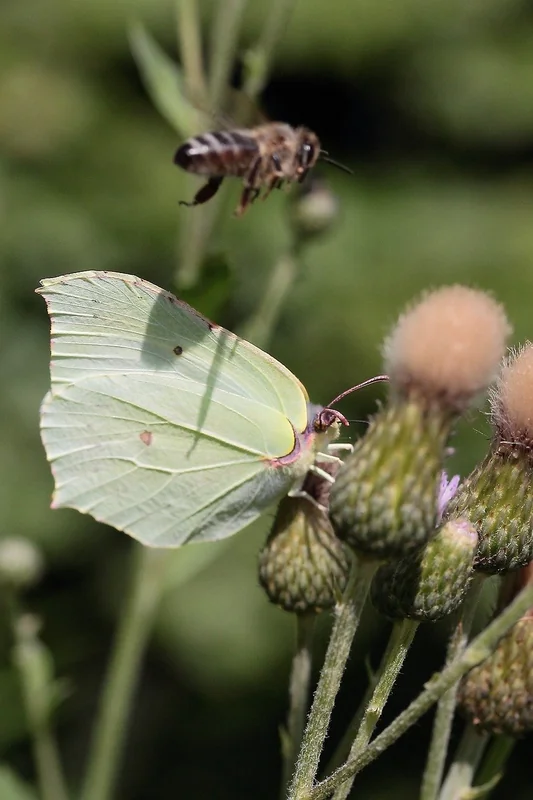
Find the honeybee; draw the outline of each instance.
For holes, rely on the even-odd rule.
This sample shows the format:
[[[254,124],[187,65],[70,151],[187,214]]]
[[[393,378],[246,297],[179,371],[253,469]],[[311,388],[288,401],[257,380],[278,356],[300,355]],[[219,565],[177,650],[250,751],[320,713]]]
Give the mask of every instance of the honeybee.
[[[285,123],[272,122],[251,128],[209,132],[189,139],[178,148],[174,156],[174,163],[190,173],[209,176],[206,184],[200,188],[191,202],[180,201],[180,205],[193,206],[205,203],[216,194],[224,178],[232,176],[242,178],[244,186],[235,214],[240,217],[257,198],[264,186],[263,200],[274,190],[296,181],[301,182],[320,159],[350,173],[349,169],[328,157],[328,151],[322,150],[317,135],[305,127],[293,127]]]

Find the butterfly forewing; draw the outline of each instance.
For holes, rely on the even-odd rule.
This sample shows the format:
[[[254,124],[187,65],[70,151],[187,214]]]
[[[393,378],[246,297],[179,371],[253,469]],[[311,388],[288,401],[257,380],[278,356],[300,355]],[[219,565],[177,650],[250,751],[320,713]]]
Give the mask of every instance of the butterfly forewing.
[[[44,282],[43,290],[52,320],[52,389],[43,402],[41,417],[42,437],[56,480],[55,505],[75,507],[154,546],[176,546],[190,540],[222,538],[241,529],[290,489],[313,455],[307,450],[291,465],[280,467],[275,461],[293,452],[296,432],[305,429],[307,411],[305,391],[290,372],[256,348],[217,327],[163,291],[134,277],[103,273],[84,273]]]
[[[135,277],[116,273],[88,272],[44,280],[40,292],[45,296],[52,321],[52,357],[51,368],[52,390],[59,384],[73,381],[91,372],[147,372],[152,375],[168,372],[253,399],[257,402],[277,409],[291,420],[297,431],[304,430],[307,422],[307,395],[303,386],[289,370],[260,350],[221,327],[214,325],[186,304],[154,285]]]

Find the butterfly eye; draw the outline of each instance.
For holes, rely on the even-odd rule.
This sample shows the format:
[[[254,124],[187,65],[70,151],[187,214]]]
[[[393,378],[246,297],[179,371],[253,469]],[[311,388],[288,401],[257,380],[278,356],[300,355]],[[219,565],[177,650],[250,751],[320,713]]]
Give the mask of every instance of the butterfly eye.
[[[345,416],[338,411],[330,408],[325,408],[317,414],[314,423],[315,432],[323,432],[330,428],[335,422],[348,426],[349,424]]]

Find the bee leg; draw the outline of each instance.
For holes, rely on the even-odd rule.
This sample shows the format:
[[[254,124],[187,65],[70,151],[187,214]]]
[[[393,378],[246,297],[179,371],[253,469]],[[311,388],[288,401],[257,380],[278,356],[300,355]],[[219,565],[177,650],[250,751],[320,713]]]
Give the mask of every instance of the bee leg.
[[[274,189],[280,188],[282,184],[282,179],[276,176],[277,177],[272,178],[268,184],[266,190],[262,196],[262,200],[266,199],[272,191]]]
[[[236,209],[234,213],[237,218],[243,215],[247,208],[256,198],[260,190],[250,186],[245,186],[242,192],[239,204]]]
[[[195,195],[192,202],[179,201],[179,205],[183,205],[188,207],[192,207],[206,202],[214,196],[218,190],[223,180],[223,177],[211,177],[208,181]]]
[[[257,197],[260,189],[255,186],[262,159],[259,156],[254,163],[248,175],[244,188],[242,192],[240,201],[234,213],[238,217],[242,216],[248,207]]]
[[[298,182],[301,183],[304,181],[309,171],[309,169],[304,169],[301,173],[298,178]]]

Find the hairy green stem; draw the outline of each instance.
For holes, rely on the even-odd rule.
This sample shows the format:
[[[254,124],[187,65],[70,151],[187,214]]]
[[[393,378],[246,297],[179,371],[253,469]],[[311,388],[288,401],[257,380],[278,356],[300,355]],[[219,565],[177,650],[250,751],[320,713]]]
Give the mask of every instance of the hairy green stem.
[[[349,760],[355,759],[365,750],[372,736],[401,669],[420,623],[406,619],[394,624],[388,644],[373,682],[374,687],[371,696],[362,716],[357,732],[349,753]],[[333,800],[346,800],[350,793],[353,783],[353,775],[336,789]]]
[[[484,795],[484,797],[488,797],[490,793],[497,783],[503,772],[506,763],[516,743],[516,739],[506,735],[502,734],[493,737],[487,749],[479,770],[476,775],[476,786],[486,786],[490,787]]]
[[[285,301],[298,273],[298,258],[299,248],[295,247],[282,254],[270,274],[267,285],[258,306],[242,329],[242,336],[262,348],[266,348],[280,316]]]
[[[211,39],[207,106],[205,110],[215,114],[220,112],[235,60],[239,31],[246,0],[225,0],[219,3]],[[177,288],[189,288],[196,285],[200,277],[202,261],[210,241],[220,208],[224,205],[225,185],[208,204],[194,209],[194,214],[183,217],[180,234],[180,265],[176,275]],[[259,70],[249,70],[246,66],[245,93],[255,100],[266,84],[272,56],[277,42],[283,33],[295,0],[274,0],[269,5],[269,13],[261,33],[257,51]],[[195,54],[198,49],[197,41],[192,44],[182,41],[188,27],[182,22],[181,48],[187,78],[191,86],[197,82],[201,63]],[[185,0],[192,7],[182,12],[192,25],[194,5],[195,0]],[[196,26],[194,36],[199,36]],[[258,336],[265,336],[261,330]],[[244,119],[236,121],[244,123]]]
[[[533,604],[533,584],[528,584],[516,597],[514,601],[488,626],[475,638],[459,659],[446,667],[426,684],[426,688],[368,747],[362,754],[355,759],[349,761],[331,776],[314,787],[300,794],[298,800],[326,800],[344,780],[356,774],[373,761],[404,734],[461,676],[484,660],[489,656],[500,639]]]
[[[436,800],[441,786],[455,711],[457,691],[457,683],[439,698],[437,710],[433,726],[432,737],[422,783],[420,800]],[[462,655],[466,648],[484,578],[478,576],[474,581],[468,596],[462,607],[455,616],[456,623],[450,638],[447,651],[446,664],[450,664]]]
[[[289,793],[290,800],[302,800],[308,796],[313,786],[317,772],[324,742],[328,729],[331,715],[354,637],[368,593],[372,578],[378,566],[378,562],[354,559],[351,574],[345,591],[335,610],[335,619],[323,666],[306,727],[294,776]]]
[[[296,621],[297,629],[295,654],[293,658],[289,689],[290,704],[285,735],[283,745],[283,776],[280,798],[285,798],[289,783],[293,773],[303,734],[308,709],[312,662],[312,653],[311,649],[316,619],[316,614],[298,614]]]
[[[225,188],[223,184],[216,196],[207,204],[191,209],[184,209],[180,220],[179,255],[179,264],[176,274],[176,284],[178,289],[187,289],[196,286],[200,277],[201,267],[222,202]],[[190,180],[192,194],[199,189],[198,184],[192,185],[194,181]]]
[[[224,99],[224,93],[229,84],[234,64],[241,23],[247,0],[225,0],[218,3],[218,8],[212,30],[209,72],[209,95],[212,111],[217,112],[221,111],[221,106]]]
[[[13,653],[13,660],[19,674],[26,713],[31,734],[41,800],[68,800],[68,792],[56,743],[50,727],[50,716],[54,703],[54,684],[52,680],[52,668],[50,656],[38,637],[38,622],[30,615],[19,615],[12,604],[12,622],[15,641]]]
[[[247,55],[245,59],[245,77],[243,88],[246,94],[253,99],[259,96],[265,87],[269,68],[276,47],[286,29],[295,5],[295,0],[271,0],[268,6],[268,15],[259,40],[257,44]]]
[[[439,800],[455,800],[461,796],[462,792],[472,787],[475,774],[489,740],[489,735],[475,730],[471,724],[467,724],[465,729],[452,765],[439,795]]]
[[[205,103],[207,92],[202,52],[201,34],[199,16],[198,0],[177,0],[176,9],[178,21],[178,36],[180,56],[188,89],[191,93],[193,102]]]
[[[144,653],[151,631],[154,619],[165,584],[163,576],[168,560],[167,552],[135,545],[133,555],[131,582],[114,642],[113,650],[104,683],[81,798],[85,800],[109,800],[112,794],[126,735],[131,706],[138,680]]]

